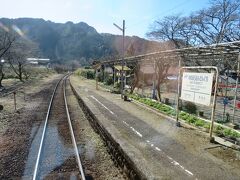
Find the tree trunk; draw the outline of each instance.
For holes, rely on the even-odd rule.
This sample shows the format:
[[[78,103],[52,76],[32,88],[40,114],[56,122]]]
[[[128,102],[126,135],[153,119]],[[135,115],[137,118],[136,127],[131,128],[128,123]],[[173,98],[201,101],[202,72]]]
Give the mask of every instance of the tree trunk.
[[[160,103],[161,101],[161,95],[160,88],[160,84],[158,84],[156,88],[157,88],[158,95],[158,99]]]
[[[4,78],[5,74],[3,72],[3,65],[0,65],[0,87],[3,87],[2,82],[2,81]]]
[[[0,72],[0,88],[3,87],[2,82],[2,81],[4,78],[5,74],[2,72]]]
[[[132,94],[134,90],[138,84],[139,81],[137,77],[135,80],[134,78],[133,84],[132,82],[130,94]]]
[[[136,88],[139,83],[139,77],[137,72],[134,73],[134,78],[132,83],[131,86],[130,94],[132,94],[135,88]]]
[[[22,83],[23,81],[23,77],[22,66],[21,65],[17,66],[19,67],[19,79]]]

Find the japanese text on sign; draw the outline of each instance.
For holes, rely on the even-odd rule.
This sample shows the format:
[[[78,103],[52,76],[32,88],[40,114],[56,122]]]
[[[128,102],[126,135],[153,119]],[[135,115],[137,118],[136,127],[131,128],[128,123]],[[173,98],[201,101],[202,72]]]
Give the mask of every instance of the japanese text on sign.
[[[184,100],[189,101],[200,104],[208,106],[210,106],[211,101],[211,97],[213,78],[214,73],[199,73],[183,72],[182,82],[181,99]]]

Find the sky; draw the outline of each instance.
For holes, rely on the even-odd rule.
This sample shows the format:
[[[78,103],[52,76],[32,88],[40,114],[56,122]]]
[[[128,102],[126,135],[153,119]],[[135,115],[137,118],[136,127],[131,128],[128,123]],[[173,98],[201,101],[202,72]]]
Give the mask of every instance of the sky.
[[[145,34],[149,31],[149,28],[154,21],[155,20],[163,18],[165,16],[176,14],[188,15],[209,5],[209,0],[6,0],[0,0],[1,8],[0,17],[13,18],[27,17],[36,18],[41,18],[55,22],[62,23],[69,21],[76,23],[81,22],[85,22],[96,29],[100,33],[122,34],[123,33],[112,24],[115,23],[121,27],[124,18],[126,25],[126,35],[131,36],[138,36],[144,38],[146,38]]]

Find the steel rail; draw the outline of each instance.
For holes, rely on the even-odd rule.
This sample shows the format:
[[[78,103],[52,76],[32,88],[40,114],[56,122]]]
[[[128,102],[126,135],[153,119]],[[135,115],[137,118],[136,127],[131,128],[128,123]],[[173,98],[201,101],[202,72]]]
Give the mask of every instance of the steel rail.
[[[74,148],[76,155],[76,160],[78,164],[79,169],[81,176],[82,180],[83,180],[87,179],[85,177],[85,175],[81,161],[78,151],[77,145],[73,130],[70,116],[67,102],[66,93],[66,79],[69,77],[67,76],[63,78],[64,82],[64,99],[65,105],[67,116],[69,127],[71,134],[72,142],[74,146]]]
[[[64,77],[60,79],[56,85],[52,94],[50,102],[48,108],[47,114],[45,120],[44,126],[41,139],[39,147],[39,149],[36,162],[35,165],[33,176],[33,180],[36,180],[37,176],[38,169],[39,163],[40,158],[42,149],[43,143],[45,136],[46,129],[49,117],[50,112],[52,105],[53,99],[55,95],[56,91],[57,88],[62,79],[66,77],[64,75]]]

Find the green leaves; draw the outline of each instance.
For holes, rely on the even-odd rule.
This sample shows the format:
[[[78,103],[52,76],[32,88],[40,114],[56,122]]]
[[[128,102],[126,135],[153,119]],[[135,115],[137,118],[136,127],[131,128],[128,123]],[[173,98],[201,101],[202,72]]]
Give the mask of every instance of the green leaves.
[[[176,110],[171,107],[160,102],[155,101],[148,98],[142,98],[140,95],[136,94],[129,94],[128,96],[133,99],[147,105],[148,106],[152,107],[157,110],[158,110],[162,113],[171,116],[176,116]],[[205,121],[196,116],[183,111],[182,110],[179,114],[180,119],[181,119],[190,124],[197,127],[201,127],[208,131],[209,131],[210,127],[210,122]],[[218,136],[223,136],[228,137],[233,139],[240,138],[240,133],[237,132],[229,128],[226,128],[222,126],[218,125],[216,125],[214,129],[214,133]]]
[[[90,69],[78,69],[76,72],[77,75],[84,77],[88,79],[94,79],[95,77],[94,71]]]
[[[146,98],[141,98],[139,95],[135,94],[130,94],[129,97],[138,101],[145,104],[158,110],[164,113],[165,114],[173,116],[177,115],[176,114],[174,109],[173,109],[169,106],[159,102],[151,100],[152,99]]]

